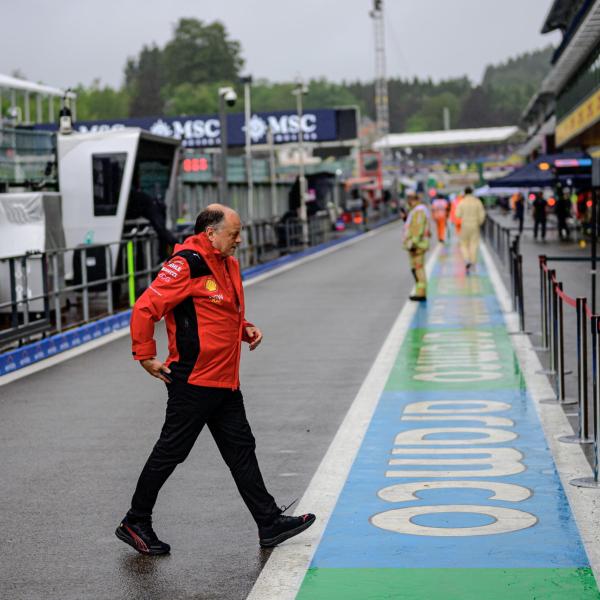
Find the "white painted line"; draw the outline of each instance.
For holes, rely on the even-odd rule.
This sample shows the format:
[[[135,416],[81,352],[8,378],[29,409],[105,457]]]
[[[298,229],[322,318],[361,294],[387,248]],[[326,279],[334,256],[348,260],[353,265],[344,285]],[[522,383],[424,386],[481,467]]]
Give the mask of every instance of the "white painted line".
[[[392,368],[418,307],[416,303],[408,301],[402,309],[327,451],[296,509],[296,514],[313,512],[318,516],[315,524],[298,538],[274,549],[249,595],[246,600],[292,600],[297,593],[334,508],[371,420]],[[427,271],[430,275],[441,248],[438,244],[427,262]]]
[[[0,387],[75,357],[129,334],[129,328],[127,327],[74,348],[20,369],[12,373],[0,376]],[[302,259],[297,260],[246,280],[243,284],[245,288],[280,274],[284,272],[341,249],[346,248],[390,228],[391,225],[397,225],[395,221],[369,232],[310,255]]]
[[[568,484],[572,478],[591,475],[591,469],[580,446],[573,444],[565,444],[558,441],[558,437],[573,433],[568,420],[559,404],[542,404],[539,400],[555,396],[554,391],[547,377],[538,373],[542,366],[527,335],[511,336],[512,344],[518,359],[529,392],[532,397],[558,472],[573,513],[593,571],[597,582],[600,582],[600,542],[597,525],[600,521],[600,491],[592,489],[576,488]],[[510,296],[492,259],[486,246],[482,244],[482,255],[489,273],[495,291],[504,314],[504,318],[509,331],[516,331],[519,327],[518,314],[512,311]]]
[[[63,362],[121,338],[129,334],[129,327],[123,328],[82,344],[81,345],[17,370],[13,372],[0,377],[0,387],[12,382]]]

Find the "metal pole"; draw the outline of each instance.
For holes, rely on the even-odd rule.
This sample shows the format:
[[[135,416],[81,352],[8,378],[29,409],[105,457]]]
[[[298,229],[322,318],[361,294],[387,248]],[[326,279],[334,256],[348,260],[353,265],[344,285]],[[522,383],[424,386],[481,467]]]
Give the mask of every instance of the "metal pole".
[[[25,92],[24,97],[24,108],[25,120],[26,124],[30,124],[31,120],[30,101],[30,96],[29,92]]]
[[[599,488],[600,484],[598,479],[599,471],[600,428],[600,358],[600,336],[598,333],[598,329],[600,322],[600,317],[593,315],[591,321],[592,349],[592,370],[593,392],[593,409],[594,431],[594,454],[593,477],[589,477],[574,479],[570,483],[576,487],[593,488]]]
[[[88,287],[87,264],[87,250],[84,246],[81,251],[81,278],[82,284],[83,306],[83,319],[85,323],[89,322],[89,291]]]
[[[276,185],[276,168],[273,133],[272,129],[269,125],[267,132],[267,138],[269,150],[269,160],[270,180],[271,202],[271,207],[272,217],[276,217],[278,212],[277,192]]]
[[[144,248],[145,262],[146,280],[146,284],[148,288],[151,285],[152,281],[152,258],[151,239],[148,237],[143,240]]]
[[[600,317],[594,315],[591,320],[592,330],[593,357],[592,362],[593,399],[594,436],[594,482],[598,485],[599,465],[600,433],[600,340],[600,336],[598,330],[600,322]]]
[[[53,287],[54,308],[56,325],[56,329],[59,334],[62,330],[62,323],[61,306],[59,290],[60,285],[59,274],[59,269],[58,254],[54,253],[52,256],[52,265]]]
[[[520,332],[525,332],[525,321],[524,302],[523,279],[522,255],[518,253],[517,260],[517,279],[518,301],[520,328]]]
[[[596,314],[596,273],[597,251],[597,221],[598,215],[597,204],[598,200],[597,189],[598,188],[594,187],[592,193],[593,198],[592,203],[592,232],[591,255],[591,309],[593,314]]]
[[[42,97],[39,93],[35,95],[36,103],[36,121],[37,123],[41,123],[43,119],[42,112],[43,114],[42,105]],[[0,102],[0,107],[1,105],[1,100]]]
[[[46,253],[42,253],[41,257],[42,267],[42,283],[43,295],[44,313],[44,317],[49,323],[50,317],[50,304],[49,285],[48,281],[49,277],[48,261],[48,257]]]
[[[297,105],[298,127],[298,142],[299,164],[299,182],[300,204],[300,218],[302,226],[302,243],[306,246],[309,242],[309,236],[307,215],[306,202],[307,183],[306,183],[304,163],[304,149],[302,125],[303,115],[302,96],[305,91],[304,84],[300,81],[294,92],[296,96]]]
[[[252,152],[250,131],[251,109],[251,88],[252,78],[247,76],[244,80],[244,97],[245,119],[245,149],[248,203],[248,218],[249,222],[253,222],[254,218],[253,177]]]
[[[551,365],[554,374],[557,374],[558,366],[558,325],[557,310],[558,306],[555,279],[555,272],[554,270],[549,273],[550,277],[550,291],[551,295],[550,300],[552,323],[551,321]]]
[[[220,93],[219,96],[219,110],[221,150],[221,155],[220,160],[221,164],[219,186],[219,202],[223,204],[227,204],[228,189],[227,170],[227,116],[225,110],[225,103],[224,94]]]
[[[105,245],[105,256],[106,272],[107,284],[106,288],[107,292],[107,311],[110,316],[114,313],[113,298],[113,292],[112,269],[112,255],[110,245]]]
[[[11,307],[11,326],[14,330],[19,326],[18,307],[18,298],[16,288],[16,278],[15,259],[10,257],[9,261],[10,283]]]
[[[546,276],[545,289],[546,307],[547,343],[550,353],[549,364],[548,368],[538,371],[538,373],[548,375],[555,375],[556,371],[554,367],[555,363],[556,350],[555,343],[556,332],[555,327],[555,303],[554,284],[552,280],[555,274],[555,270],[549,270],[545,272]]]
[[[586,310],[587,298],[581,297],[576,299],[577,331],[577,373],[579,414],[577,435],[561,436],[559,440],[566,443],[589,444],[593,442],[593,438],[590,437],[588,398],[588,385],[587,378],[588,374],[587,363],[588,358],[587,353],[587,319]]]
[[[564,329],[563,306],[563,300],[556,291],[555,293],[558,311],[557,328],[558,333],[557,338],[557,376],[556,380],[557,396],[560,403],[564,405],[576,404],[577,400],[573,398],[567,398],[565,394],[565,376],[564,353]],[[556,284],[556,289],[562,293],[563,288],[562,281]]]
[[[22,285],[23,293],[22,291],[23,303],[23,324],[25,325],[29,324],[29,309],[30,311],[29,302],[28,277],[27,270],[27,257],[23,256],[21,259],[21,269]]]
[[[546,323],[547,315],[546,299],[545,288],[545,272],[544,267],[546,264],[546,256],[542,255],[538,256],[539,264],[540,286],[540,306],[541,328],[542,342],[539,350],[548,350],[547,331],[547,321]]]

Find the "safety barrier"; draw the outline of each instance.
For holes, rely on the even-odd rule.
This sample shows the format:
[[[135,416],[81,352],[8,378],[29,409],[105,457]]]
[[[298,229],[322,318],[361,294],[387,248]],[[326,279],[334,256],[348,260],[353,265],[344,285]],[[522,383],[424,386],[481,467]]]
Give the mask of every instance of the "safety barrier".
[[[577,404],[578,427],[576,435],[561,436],[562,443],[594,444],[593,477],[575,479],[570,482],[575,486],[600,488],[600,315],[594,315],[586,297],[573,297],[567,294],[557,276],[556,270],[549,267],[548,262],[589,262],[591,258],[539,255],[541,346],[535,350],[548,353],[548,367],[541,370],[541,374],[550,375],[554,378],[555,398],[546,402],[557,402],[561,405]],[[484,226],[484,235],[504,265],[509,269],[513,309],[519,314],[519,333],[525,332],[522,256],[519,249],[520,237],[517,228],[505,227],[489,217]],[[576,319],[577,373],[577,399],[567,398],[565,380],[564,311],[566,306],[574,310]],[[590,404],[588,400],[588,334],[591,338],[592,399],[590,416]]]
[[[489,216],[485,221],[483,231],[486,239],[495,251],[497,255],[505,266],[510,262],[511,235],[514,230],[513,228],[505,227]]]
[[[0,259],[0,347],[7,349],[16,343],[21,344],[40,336],[44,337],[108,317],[133,306],[137,295],[150,284],[166,256],[164,246],[150,229],[146,228],[146,233],[137,233],[128,239],[108,244],[88,244],[72,248],[35,252]],[[304,249],[301,223],[297,218],[282,222],[269,221],[255,222],[245,227],[237,256],[242,269],[264,264],[282,256]],[[310,219],[308,230],[309,246],[313,247],[344,236],[334,229],[328,215],[319,215]],[[395,216],[385,219],[383,214],[371,224],[375,226],[391,221]],[[181,231],[179,237],[187,237],[190,232]]]
[[[519,228],[505,227],[501,225],[494,219],[488,217],[484,224],[484,236],[494,250],[501,261],[509,269],[510,279],[511,295],[513,310],[519,314],[519,333],[526,333],[525,328],[525,306],[523,286],[523,267],[522,256],[520,253],[520,239]],[[512,234],[516,236],[511,239]]]
[[[560,404],[578,403],[578,429],[576,434],[559,438],[561,442],[583,444],[594,444],[593,478],[575,478],[570,483],[579,487],[600,487],[599,475],[600,461],[600,315],[593,314],[586,297],[571,297],[564,291],[562,282],[557,280],[556,271],[548,266],[548,261],[588,262],[588,258],[555,257],[539,255],[542,350],[549,352],[549,368],[541,372],[555,376],[556,397]],[[577,372],[577,399],[571,401],[565,395],[564,328],[563,310],[565,304],[575,311],[576,319]],[[592,398],[592,419],[590,419],[590,409],[588,401],[588,330],[591,336]]]

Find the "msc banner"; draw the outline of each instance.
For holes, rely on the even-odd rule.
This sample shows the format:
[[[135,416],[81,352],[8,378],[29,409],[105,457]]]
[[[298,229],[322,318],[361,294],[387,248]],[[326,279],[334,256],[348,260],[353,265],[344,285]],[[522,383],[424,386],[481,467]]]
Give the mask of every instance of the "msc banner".
[[[220,123],[217,115],[200,115],[177,117],[149,117],[99,121],[80,121],[74,124],[74,129],[80,132],[88,132],[105,131],[127,127],[139,127],[158,135],[180,139],[184,147],[212,147],[220,145]],[[297,141],[301,130],[304,141],[331,141],[337,139],[336,111],[332,109],[306,110],[300,120],[296,112],[286,111],[253,113],[250,122],[250,136],[253,144],[267,144],[268,130],[272,131],[274,143],[279,144]],[[243,113],[227,114],[228,146],[242,146],[245,142],[245,123]],[[56,129],[56,125],[38,125],[36,129]]]

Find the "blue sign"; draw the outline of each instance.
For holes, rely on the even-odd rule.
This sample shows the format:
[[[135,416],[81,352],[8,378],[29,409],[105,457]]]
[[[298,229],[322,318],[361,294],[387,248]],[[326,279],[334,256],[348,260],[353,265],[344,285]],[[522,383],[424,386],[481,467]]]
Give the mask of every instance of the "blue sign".
[[[127,118],[119,120],[79,121],[74,124],[74,130],[81,132],[90,132],[116,130],[128,127],[138,127],[158,135],[180,139],[184,147],[217,147],[221,144],[220,131],[220,123],[218,115],[197,115],[195,116]],[[305,111],[300,119],[296,112],[288,111],[264,112],[253,113],[250,122],[250,135],[252,144],[267,144],[270,129],[275,144],[296,142],[301,131],[305,141],[312,142],[331,141],[337,139],[336,112],[333,108]],[[241,146],[245,144],[245,121],[243,113],[227,114],[228,146]],[[37,125],[35,129],[56,130],[56,124]]]

